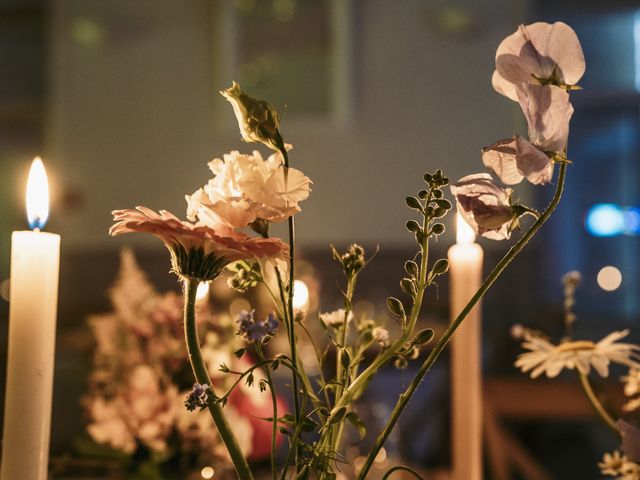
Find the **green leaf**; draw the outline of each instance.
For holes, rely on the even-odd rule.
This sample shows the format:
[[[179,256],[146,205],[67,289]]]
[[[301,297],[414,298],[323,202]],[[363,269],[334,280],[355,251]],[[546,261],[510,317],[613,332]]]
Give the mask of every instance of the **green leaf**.
[[[451,203],[446,199],[437,199],[433,201],[438,205],[438,207],[445,209],[446,210],[448,210],[452,208],[452,207]]]
[[[434,330],[430,328],[422,330],[415,335],[411,342],[413,344],[422,345],[428,343],[434,336]]]
[[[410,220],[406,222],[405,226],[408,231],[413,232],[417,232],[421,230],[421,228],[419,224],[414,220]]]
[[[411,260],[405,262],[404,267],[406,273],[413,277],[417,277],[419,273],[419,269],[417,263]]]
[[[342,350],[341,357],[341,363],[344,369],[347,370],[349,369],[351,362],[351,358],[349,353],[347,349],[346,348]]]
[[[445,226],[441,223],[437,223],[433,225],[430,232],[436,235],[440,235],[445,232]]]
[[[408,278],[403,278],[400,282],[400,286],[403,292],[404,292],[409,295],[414,296],[416,292],[416,290],[413,279]]]
[[[405,311],[402,302],[398,299],[394,297],[387,297],[387,305],[390,311],[395,315],[401,317],[405,317]]]
[[[347,408],[348,407],[345,406],[341,407],[329,417],[329,424],[335,424],[341,422],[344,418],[347,412]]]
[[[447,259],[440,259],[435,262],[435,263],[432,269],[432,274],[437,275],[443,274],[447,272],[449,268],[449,263]]]
[[[422,211],[423,208],[420,202],[416,197],[408,196],[405,200],[407,207],[421,211]]]
[[[350,423],[357,428],[359,436],[361,442],[365,438],[367,429],[365,424],[359,417],[356,412],[352,411],[346,415],[346,420]]]

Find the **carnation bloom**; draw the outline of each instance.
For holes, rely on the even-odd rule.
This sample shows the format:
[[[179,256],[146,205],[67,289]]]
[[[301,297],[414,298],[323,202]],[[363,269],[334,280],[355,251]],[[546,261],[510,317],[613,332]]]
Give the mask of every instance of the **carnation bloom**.
[[[235,114],[238,122],[241,135],[244,141],[249,142],[257,142],[262,143],[275,150],[283,150],[285,146],[279,131],[279,115],[275,108],[265,101],[256,99],[246,94],[241,88],[239,84],[234,81],[231,87],[220,92],[232,105]]]
[[[537,378],[543,373],[550,378],[554,378],[564,369],[576,369],[581,373],[586,375],[590,373],[591,367],[602,377],[608,377],[610,363],[617,363],[633,368],[640,368],[640,346],[627,343],[621,343],[617,341],[629,335],[629,330],[615,331],[596,343],[589,341],[567,341],[556,345],[544,338],[525,333],[522,347],[530,351],[520,355],[514,365],[524,372],[530,372],[531,378]]]
[[[209,162],[209,167],[215,176],[205,186],[186,198],[188,203],[187,216],[192,221],[198,220],[207,225],[222,223],[232,228],[244,227],[259,219],[271,222],[280,222],[300,211],[298,203],[309,196],[311,180],[298,170],[293,168],[285,169],[281,153],[274,153],[265,160],[258,151],[248,154],[241,154],[237,151],[232,151],[221,159],[217,158]]]
[[[569,26],[561,22],[552,23],[539,22],[526,26],[520,25],[517,31],[503,40],[496,51],[496,70],[493,75],[492,82],[495,90],[515,101],[519,101],[515,86],[522,82],[534,84],[546,85],[550,84],[568,88],[576,84],[584,73],[586,66],[583,52],[576,34]]]
[[[522,83],[516,88],[521,107],[527,120],[529,137],[529,141],[517,135],[510,139],[502,140],[482,150],[483,163],[497,174],[502,182],[509,185],[520,183],[524,177],[533,184],[545,184],[551,181],[553,174],[554,156],[565,151],[569,132],[569,122],[573,112],[568,93],[557,86],[544,86]]]
[[[517,228],[517,219],[524,211],[521,207],[511,204],[511,188],[502,188],[496,185],[489,174],[480,173],[466,176],[450,187],[453,194],[456,198],[458,210],[463,218],[479,235],[496,240],[500,240],[509,238],[512,230]]]
[[[235,231],[223,225],[217,225],[215,229],[209,226],[182,221],[169,212],[162,210],[158,213],[145,207],[138,207],[134,210],[130,209],[112,211],[115,223],[110,229],[110,235],[114,236],[132,232],[141,232],[150,233],[163,241],[171,253],[174,271],[179,275],[204,281],[215,279],[226,265],[233,261],[250,258],[257,259],[288,258],[288,246],[278,239],[255,238]]]

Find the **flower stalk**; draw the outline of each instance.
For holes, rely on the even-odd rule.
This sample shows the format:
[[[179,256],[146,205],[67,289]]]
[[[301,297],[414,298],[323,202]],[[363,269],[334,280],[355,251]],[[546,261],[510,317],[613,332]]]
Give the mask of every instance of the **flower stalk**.
[[[616,423],[604,407],[598,398],[593,389],[587,375],[579,371],[578,372],[579,378],[584,391],[590,403],[596,412],[608,427],[619,436],[621,435],[620,431]]]
[[[290,349],[292,366],[293,370],[297,370],[297,357],[295,333],[295,319],[294,315],[293,302],[295,275],[295,226],[294,215],[288,216],[289,257],[289,278],[287,302],[284,307],[287,312],[288,320],[288,332]],[[299,394],[298,381],[298,376],[292,371],[292,382],[295,422],[301,422],[301,413],[298,394]],[[285,178],[285,185],[288,178],[289,160],[287,151],[283,143],[282,146],[278,147],[283,157]],[[296,438],[294,438],[295,448],[295,456],[296,472],[298,463],[299,451],[299,446]]]
[[[555,210],[561,200],[565,180],[567,163],[560,164],[558,180],[555,193],[549,205],[518,242],[514,245],[494,268],[481,285],[478,290],[459,314],[442,335],[433,349],[427,357],[408,387],[400,396],[385,427],[378,437],[363,466],[357,477],[358,480],[364,480],[376,457],[398,420],[401,414],[420,384],[450,340],[457,329],[462,323],[466,317],[506,268],[524,248]]]
[[[199,282],[194,279],[183,277],[183,287],[185,300],[184,305],[184,323],[185,337],[189,358],[196,381],[201,384],[208,385],[213,393],[213,388],[200,348],[200,344],[198,336],[195,313],[196,293]],[[217,402],[208,402],[208,408],[221,438],[227,449],[240,480],[253,480],[253,476],[246,460],[231,427],[224,414],[222,406]]]

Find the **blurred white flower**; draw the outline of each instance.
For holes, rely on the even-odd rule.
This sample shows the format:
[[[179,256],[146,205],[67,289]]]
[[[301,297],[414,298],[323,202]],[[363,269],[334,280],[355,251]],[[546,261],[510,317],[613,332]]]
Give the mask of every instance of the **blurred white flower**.
[[[517,214],[510,200],[512,190],[508,188],[503,188],[496,185],[489,174],[482,173],[469,175],[452,184],[450,188],[452,193],[456,198],[458,211],[466,222],[473,228],[476,233],[482,236],[496,240],[501,240],[509,238],[512,230],[517,227]]]
[[[343,308],[330,312],[320,313],[320,318],[324,323],[325,325],[330,326],[334,328],[339,328],[344,324],[345,314],[345,309],[341,309]],[[346,322],[351,322],[353,318],[353,313],[354,312],[350,311]]]
[[[390,344],[389,333],[387,329],[379,326],[373,329],[372,334],[374,340],[383,348],[387,348]]]
[[[232,228],[244,227],[259,219],[271,222],[280,222],[300,211],[298,203],[309,196],[311,181],[299,170],[289,167],[286,177],[281,153],[275,153],[264,160],[259,152],[255,151],[251,154],[241,154],[237,151],[232,151],[221,158],[214,159],[208,165],[215,176],[205,186],[186,198],[188,203],[187,214],[188,218],[193,221],[197,219],[204,224],[214,227],[221,223]]]
[[[96,397],[90,399],[88,409],[91,421],[86,430],[96,442],[105,443],[116,449],[131,453],[136,449],[136,440],[157,452],[165,452],[167,448],[167,441],[177,415],[176,399],[178,390],[172,385],[162,387],[158,376],[150,366],[139,365],[131,371],[126,383],[119,390],[117,395],[111,399]]]
[[[626,376],[621,379],[624,383],[624,392],[627,397],[634,397],[624,404],[623,409],[628,412],[634,411],[640,409],[640,369],[635,368],[631,368]]]
[[[616,450],[612,453],[605,453],[602,460],[598,465],[603,475],[613,477],[619,480],[638,480],[640,477],[640,466],[632,461],[625,455]]]
[[[601,377],[608,377],[610,363],[616,363],[635,368],[640,368],[640,346],[627,343],[617,343],[629,334],[628,330],[615,331],[596,343],[589,341],[571,341],[563,342],[557,345],[543,338],[525,334],[522,347],[530,351],[520,355],[514,365],[524,372],[530,372],[531,378],[537,378],[543,373],[550,378],[554,378],[564,369],[576,369],[586,375],[590,373],[592,367]]]
[[[520,25],[517,31],[503,40],[496,51],[496,70],[493,75],[492,82],[495,90],[513,100],[518,102],[518,96],[516,92],[516,84],[525,83],[569,87],[575,85],[583,75],[586,67],[584,56],[580,43],[573,29],[564,23],[558,22],[551,24],[543,22],[539,22],[529,25]]]

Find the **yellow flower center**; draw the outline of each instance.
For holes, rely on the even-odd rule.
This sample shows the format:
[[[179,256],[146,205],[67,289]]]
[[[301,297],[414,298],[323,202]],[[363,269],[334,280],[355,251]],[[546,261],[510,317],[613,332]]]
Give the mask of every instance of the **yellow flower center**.
[[[593,350],[595,347],[595,343],[591,341],[573,341],[567,342],[562,343],[555,348],[559,352],[579,351],[584,350]]]

